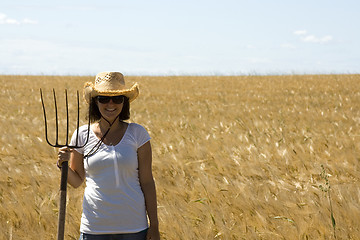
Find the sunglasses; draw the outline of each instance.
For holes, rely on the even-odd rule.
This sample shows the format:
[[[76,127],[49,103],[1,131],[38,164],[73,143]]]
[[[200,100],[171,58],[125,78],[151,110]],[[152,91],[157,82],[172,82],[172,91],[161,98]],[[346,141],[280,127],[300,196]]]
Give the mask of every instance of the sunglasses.
[[[97,98],[98,102],[102,104],[106,104],[110,102],[110,98],[114,104],[120,104],[124,102],[124,96],[122,95],[118,96],[97,96]]]

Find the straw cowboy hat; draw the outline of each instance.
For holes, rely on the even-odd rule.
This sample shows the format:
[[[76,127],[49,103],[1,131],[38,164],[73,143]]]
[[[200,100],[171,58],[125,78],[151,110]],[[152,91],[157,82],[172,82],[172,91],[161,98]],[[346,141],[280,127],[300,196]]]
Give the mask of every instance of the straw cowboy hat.
[[[132,87],[128,88],[125,84],[124,77],[122,73],[118,72],[102,72],[97,74],[95,78],[95,83],[90,82],[86,82],[84,86],[84,96],[88,104],[92,98],[100,95],[105,96],[112,96],[123,95],[129,98],[129,102],[134,101],[139,94],[139,87],[136,82]]]

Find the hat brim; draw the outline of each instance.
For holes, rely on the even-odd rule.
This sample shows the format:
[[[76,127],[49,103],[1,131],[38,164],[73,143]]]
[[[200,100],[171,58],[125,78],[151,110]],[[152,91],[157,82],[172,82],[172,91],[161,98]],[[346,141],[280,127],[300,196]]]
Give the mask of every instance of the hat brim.
[[[91,99],[92,98],[100,95],[103,96],[113,96],[122,95],[126,96],[129,100],[129,102],[131,102],[136,99],[139,94],[139,87],[137,83],[135,83],[132,87],[128,89],[118,90],[107,90],[97,89],[92,82],[86,82],[84,86],[84,97],[87,103],[90,103]]]

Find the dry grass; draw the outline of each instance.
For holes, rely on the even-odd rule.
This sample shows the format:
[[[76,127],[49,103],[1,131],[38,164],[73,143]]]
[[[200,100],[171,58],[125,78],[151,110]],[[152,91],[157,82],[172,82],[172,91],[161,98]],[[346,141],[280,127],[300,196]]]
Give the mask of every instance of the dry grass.
[[[360,148],[360,75],[311,75],[306,76],[182,77],[129,77],[130,82],[140,82],[141,95],[132,105],[132,120],[145,126],[151,132],[154,157],[154,173],[157,185],[160,227],[163,239],[334,239],[328,197],[318,186],[325,183],[320,174],[324,165],[330,182],[333,211],[336,222],[336,239],[358,239],[360,235]],[[68,87],[70,98],[74,99],[75,89],[81,90],[85,81],[93,81],[92,77],[0,76],[1,91],[0,126],[1,130],[0,157],[0,239],[55,239],[57,224],[58,194],[60,174],[56,166],[56,151],[45,143],[39,92],[40,87],[45,88],[47,102],[51,101],[50,91],[52,87],[59,91]],[[78,239],[83,190],[69,187],[66,226],[66,239]]]

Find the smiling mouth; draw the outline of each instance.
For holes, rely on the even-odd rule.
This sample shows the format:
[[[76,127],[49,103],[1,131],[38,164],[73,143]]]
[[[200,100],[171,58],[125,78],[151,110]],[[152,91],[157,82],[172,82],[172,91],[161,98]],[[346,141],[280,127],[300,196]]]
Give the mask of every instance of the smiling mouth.
[[[109,112],[113,112],[117,110],[115,109],[104,109]]]

